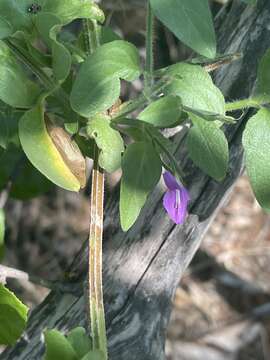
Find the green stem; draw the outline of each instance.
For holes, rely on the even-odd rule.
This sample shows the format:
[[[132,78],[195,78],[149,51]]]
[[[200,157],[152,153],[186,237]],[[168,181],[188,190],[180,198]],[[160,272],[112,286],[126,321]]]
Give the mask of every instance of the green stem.
[[[69,104],[69,97],[62,88],[51,79],[47,75],[35,62],[23,47],[20,46],[16,39],[3,39],[5,43],[13,53],[17,59],[21,61],[40,81],[41,83],[48,92],[54,92],[54,94],[57,99],[62,106],[66,114],[70,114],[71,110]]]
[[[249,99],[244,99],[235,101],[228,103],[226,103],[226,111],[232,111],[241,110],[252,107],[253,108],[258,108],[266,103],[264,102],[266,101],[259,101],[258,99],[252,98],[247,98]]]
[[[150,100],[155,98],[162,93],[162,92],[168,85],[171,81],[171,79],[161,78],[156,84],[152,86],[151,91],[151,92],[148,96],[144,93],[139,96],[136,100],[122,104],[120,111],[115,114],[116,115],[112,117],[112,121],[117,122],[117,120],[124,117],[129,115],[135,111],[139,109],[144,107],[145,105],[149,103]]]
[[[182,170],[178,164],[174,156],[162,143],[156,136],[153,136],[153,134],[145,128],[145,130],[147,133],[152,139],[160,148],[168,158],[170,162],[173,166],[173,168],[182,184],[185,185],[184,178],[184,174]]]
[[[103,227],[104,190],[104,172],[99,166],[99,150],[95,144],[94,153],[94,163],[92,175],[91,198],[90,230],[89,233],[89,266],[88,270],[89,290],[89,302],[90,322],[93,344],[93,350],[100,350],[104,355],[104,359],[108,359],[107,350],[107,342],[105,316],[103,298],[102,271],[102,249]],[[90,55],[95,51],[100,44],[99,39],[99,31],[97,23],[84,20],[84,35],[87,53]]]
[[[151,88],[153,84],[154,59],[154,52],[153,48],[154,38],[154,16],[150,3],[150,1],[148,1],[147,13],[146,34],[146,55],[145,76],[145,89],[147,93]]]
[[[43,70],[39,68],[24,49],[18,45],[18,43],[11,39],[4,39],[5,44],[6,44],[18,59],[23,62],[23,64],[27,66],[34,75],[36,75],[46,89],[50,91],[56,86],[52,80],[47,76]]]

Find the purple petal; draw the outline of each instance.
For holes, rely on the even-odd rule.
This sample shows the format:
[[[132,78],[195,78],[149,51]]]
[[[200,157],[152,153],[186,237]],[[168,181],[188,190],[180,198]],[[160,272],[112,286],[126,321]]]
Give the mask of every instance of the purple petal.
[[[176,224],[182,224],[185,220],[187,212],[187,207],[190,199],[188,191],[183,187],[181,187],[181,190],[177,189],[178,190],[168,190],[164,196],[163,201],[163,205],[169,216]]]
[[[179,191],[181,187],[178,183],[175,178],[170,172],[166,171],[163,175],[164,181],[168,189],[171,190],[179,189]]]

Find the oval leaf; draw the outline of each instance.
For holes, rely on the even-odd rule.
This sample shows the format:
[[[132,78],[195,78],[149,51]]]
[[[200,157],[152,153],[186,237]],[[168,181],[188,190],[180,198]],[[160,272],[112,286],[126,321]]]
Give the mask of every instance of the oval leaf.
[[[248,175],[250,179],[252,188],[259,203],[266,211],[270,212],[270,188],[269,184],[270,174],[270,168],[269,164],[270,154],[270,144],[269,140],[270,136],[270,111],[267,109],[260,109],[258,113],[249,120],[243,135],[243,144],[245,152],[245,159]]]
[[[21,335],[26,325],[28,309],[15,295],[4,286],[0,284],[0,344],[13,345]]]
[[[26,112],[19,122],[19,136],[24,151],[30,161],[40,172],[57,185],[65,189],[72,191],[79,191],[80,187],[80,183],[65,162],[48,133],[44,118],[44,110],[42,100],[36,107]]]
[[[208,122],[194,116],[192,119],[194,126],[189,130],[187,141],[189,154],[194,163],[207,174],[217,180],[221,180],[225,177],[228,166],[229,157],[228,142],[223,132],[216,124]]]
[[[91,349],[92,345],[91,341],[89,337],[86,333],[85,329],[81,327],[74,328],[76,329],[71,330],[67,336],[67,339],[75,351],[79,359],[83,358]]]
[[[24,108],[28,108],[34,105],[38,98],[40,91],[37,85],[33,82],[28,79],[24,71],[20,65],[16,61],[7,46],[0,40],[0,99],[7,104],[13,107]]]
[[[93,2],[86,0],[36,0],[32,2],[28,0],[0,0],[0,12],[1,16],[0,21],[0,38],[4,38],[13,34],[17,31],[22,31],[33,35],[35,31],[35,25],[34,20],[37,14],[45,12],[53,14],[58,17],[63,25],[67,24],[76,19],[81,18],[85,18],[103,22],[104,20],[104,14],[100,8]],[[28,11],[32,3],[41,7],[37,13]]]
[[[184,43],[203,56],[210,58],[214,58],[216,53],[216,44],[215,33],[211,13],[209,7],[208,0],[150,0],[151,5],[155,14],[161,22],[165,25]]]
[[[44,333],[46,346],[46,351],[45,355],[44,360],[54,360],[58,359],[69,360],[78,360],[78,358],[75,351],[72,346],[67,339],[63,334],[56,330],[51,330]]]
[[[199,110],[212,112],[218,114],[225,115],[225,102],[224,97],[219,89],[214,84],[211,77],[201,66],[184,63],[178,63],[167,68],[163,74],[173,79],[164,92],[167,94],[176,95],[180,97],[183,105]]]
[[[256,100],[260,103],[264,103],[262,102],[268,103],[270,100],[270,70],[269,72],[270,66],[270,49],[268,49],[260,61],[258,69],[257,79],[255,91],[254,95],[252,98]]]
[[[4,209],[0,209],[0,262],[3,258],[4,254],[4,246],[5,228],[5,214],[3,210]]]
[[[114,130],[110,125],[110,117],[100,115],[95,117],[88,122],[87,128],[87,132],[89,136],[95,139],[97,145],[101,152],[99,156],[99,165],[108,172],[111,173],[115,171],[121,167],[121,157],[124,150],[124,145],[123,140],[121,136],[118,131]]]
[[[139,55],[135,46],[127,42],[119,40],[105,44],[98,48],[93,55],[89,56],[80,69],[71,93],[71,104],[73,109],[81,115],[85,117],[90,117],[95,115],[99,112],[107,110],[114,104],[119,97],[120,93],[120,78],[129,81],[135,80],[140,74]]]
[[[157,127],[162,127],[166,128],[176,124],[179,119],[181,115],[181,101],[179,97],[175,96],[165,96],[165,97],[156,101],[152,103],[142,112],[138,115],[138,119],[144,121],[153,125]]]
[[[122,165],[123,174],[122,176],[120,196],[120,216],[122,229],[126,231],[133,225],[146,201],[148,195],[160,179],[162,168],[160,159],[151,143],[140,142],[129,145],[123,156]]]

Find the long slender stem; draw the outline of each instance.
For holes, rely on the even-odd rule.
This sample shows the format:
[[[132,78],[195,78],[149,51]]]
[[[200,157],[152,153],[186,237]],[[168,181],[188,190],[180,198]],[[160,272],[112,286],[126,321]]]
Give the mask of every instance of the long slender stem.
[[[48,92],[54,91],[54,95],[63,107],[64,111],[70,114],[69,100],[68,96],[63,89],[50,78],[35,62],[23,47],[20,46],[18,42],[13,39],[3,39],[5,43],[13,53],[24,65],[28,67],[31,72],[39,79],[41,83]]]
[[[226,103],[226,111],[233,111],[245,109],[250,107],[257,108],[265,104],[265,101],[258,101],[257,99],[253,98],[247,98],[249,99],[245,99],[234,101],[235,102]]]
[[[90,230],[89,233],[89,268],[88,272],[89,290],[89,302],[90,322],[93,344],[93,349],[102,351],[104,355],[104,359],[107,359],[107,343],[105,317],[103,298],[102,271],[102,249],[103,227],[104,188],[104,172],[99,166],[99,150],[95,144],[94,153],[94,162],[92,175],[91,198]],[[97,24],[92,22],[91,25],[88,20],[84,20],[84,34],[86,47],[88,55],[94,52],[99,45],[99,37]]]
[[[152,139],[160,148],[168,158],[173,166],[174,170],[182,184],[185,185],[184,178],[184,174],[182,170],[178,164],[174,156],[162,143],[156,136],[153,136],[153,134],[145,128],[145,130],[147,133]]]
[[[148,1],[147,13],[146,34],[146,55],[145,76],[145,90],[146,92],[152,88],[153,82],[154,60],[154,53],[153,49],[154,37],[154,16],[150,3],[150,1]]]

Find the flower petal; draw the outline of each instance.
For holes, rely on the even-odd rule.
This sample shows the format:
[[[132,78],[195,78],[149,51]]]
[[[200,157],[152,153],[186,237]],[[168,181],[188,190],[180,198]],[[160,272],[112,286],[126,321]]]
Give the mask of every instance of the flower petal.
[[[163,205],[169,216],[174,222],[176,224],[182,224],[185,220],[187,212],[187,209],[188,203],[190,199],[188,191],[183,187],[181,187],[180,196],[180,205],[176,207],[177,203],[177,197],[176,190],[170,190],[165,193],[163,200]]]
[[[168,189],[171,190],[179,189],[179,191],[181,187],[178,183],[175,178],[170,172],[166,171],[163,175],[164,181]]]

